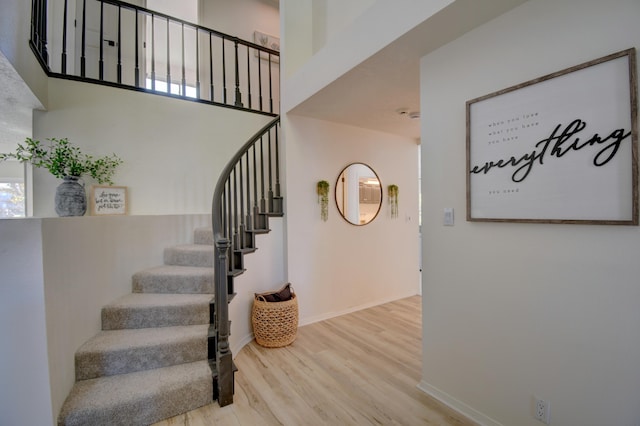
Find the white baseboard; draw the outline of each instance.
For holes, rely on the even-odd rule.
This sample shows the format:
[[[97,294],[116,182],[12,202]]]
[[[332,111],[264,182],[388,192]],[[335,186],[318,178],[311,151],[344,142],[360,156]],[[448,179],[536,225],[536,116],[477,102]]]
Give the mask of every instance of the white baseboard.
[[[366,309],[409,297],[415,296],[417,293],[411,293],[409,294],[401,295],[399,296],[397,295],[391,298],[379,300],[365,304],[352,307],[339,311],[330,312],[310,317],[300,318],[299,322],[299,326],[302,326],[326,320],[343,315]]]
[[[242,348],[252,341],[254,338],[254,334],[252,333],[247,334],[249,335],[244,336],[241,340],[231,347],[231,351],[233,355],[233,358],[235,358]]]
[[[503,425],[455,398],[448,394],[434,387],[423,380],[416,386],[421,390],[430,396],[481,426],[503,426]]]

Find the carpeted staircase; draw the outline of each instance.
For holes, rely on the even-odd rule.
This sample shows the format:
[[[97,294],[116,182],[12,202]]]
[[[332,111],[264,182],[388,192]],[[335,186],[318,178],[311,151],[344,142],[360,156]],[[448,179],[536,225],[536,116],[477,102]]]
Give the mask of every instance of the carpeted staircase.
[[[194,231],[194,244],[176,246],[165,249],[163,265],[136,273],[132,278],[132,292],[102,308],[102,331],[81,346],[75,356],[76,382],[62,408],[58,418],[58,425],[147,425],[211,403],[213,392],[212,374],[207,359],[207,337],[210,319],[209,305],[213,295],[213,237],[211,228],[199,228]]]

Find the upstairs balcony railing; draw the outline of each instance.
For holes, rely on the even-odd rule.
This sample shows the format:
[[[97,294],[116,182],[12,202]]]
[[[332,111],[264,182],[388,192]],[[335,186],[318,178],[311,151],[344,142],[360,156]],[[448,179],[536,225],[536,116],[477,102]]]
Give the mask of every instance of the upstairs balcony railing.
[[[266,36],[257,44],[155,11],[116,0],[32,0],[31,46],[49,76],[86,81],[176,97],[276,116],[279,114],[279,52],[270,48]]]

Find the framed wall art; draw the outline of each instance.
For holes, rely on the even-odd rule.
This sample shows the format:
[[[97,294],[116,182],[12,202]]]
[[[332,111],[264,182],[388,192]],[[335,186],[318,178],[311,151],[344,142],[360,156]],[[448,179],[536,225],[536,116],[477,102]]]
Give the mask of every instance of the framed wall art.
[[[635,49],[630,49],[588,62],[466,102],[467,220],[473,221],[607,224],[638,225],[637,92]]]
[[[90,193],[90,207],[91,215],[127,215],[127,187],[121,186],[110,186],[92,185]]]

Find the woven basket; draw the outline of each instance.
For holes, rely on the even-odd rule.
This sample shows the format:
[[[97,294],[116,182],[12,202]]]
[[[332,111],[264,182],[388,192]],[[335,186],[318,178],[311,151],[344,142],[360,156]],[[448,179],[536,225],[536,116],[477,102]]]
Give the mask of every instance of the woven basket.
[[[293,292],[290,300],[274,302],[267,302],[262,295],[257,295],[254,299],[252,311],[252,323],[255,337],[258,344],[264,347],[274,348],[287,346],[295,340],[297,334],[298,322],[298,306],[297,297]]]

